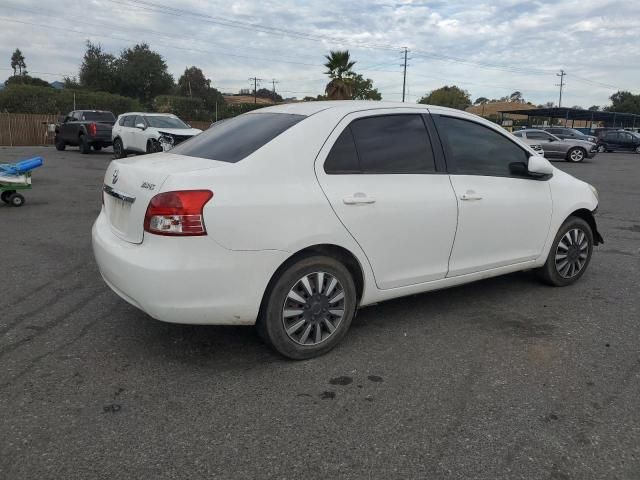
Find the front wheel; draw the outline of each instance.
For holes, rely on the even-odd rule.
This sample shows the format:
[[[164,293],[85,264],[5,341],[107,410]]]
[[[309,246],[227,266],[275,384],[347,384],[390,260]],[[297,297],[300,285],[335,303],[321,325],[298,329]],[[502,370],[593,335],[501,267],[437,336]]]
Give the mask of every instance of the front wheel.
[[[64,151],[66,147],[66,145],[65,141],[56,136],[55,141],[54,140],[56,150],[60,151]]]
[[[635,152],[639,154],[640,154],[640,146],[638,146],[635,148]]]
[[[597,147],[597,151],[600,153],[604,153],[607,152],[607,149],[605,145],[600,145]]]
[[[567,160],[574,163],[578,163],[583,161],[586,155],[586,153],[584,149],[580,148],[573,148],[568,152],[567,156]]]
[[[567,286],[578,280],[584,273],[591,259],[594,241],[591,227],[584,219],[572,216],[566,220],[557,233],[544,266],[539,269],[538,273],[545,282],[553,286]]]
[[[147,142],[146,153],[148,154],[160,152],[162,151],[162,147],[161,147],[159,142],[155,139],[151,139]]]
[[[8,191],[4,191],[0,194],[0,198],[3,202],[7,203],[10,203],[9,198],[12,194],[16,193],[17,192],[10,190],[6,190]]]
[[[298,261],[281,273],[267,295],[265,308],[258,322],[258,328],[263,338],[281,354],[292,359],[306,359],[323,355],[336,346],[347,332],[355,313],[357,302],[356,288],[351,274],[343,264],[332,258],[323,256],[313,256]]]
[[[18,207],[22,206],[24,204],[25,200],[23,196],[21,194],[17,193],[12,193],[8,198],[8,202],[11,206]]]
[[[125,154],[124,149],[122,141],[120,138],[116,138],[113,142],[113,157],[116,159],[125,158],[126,156],[126,152]]]

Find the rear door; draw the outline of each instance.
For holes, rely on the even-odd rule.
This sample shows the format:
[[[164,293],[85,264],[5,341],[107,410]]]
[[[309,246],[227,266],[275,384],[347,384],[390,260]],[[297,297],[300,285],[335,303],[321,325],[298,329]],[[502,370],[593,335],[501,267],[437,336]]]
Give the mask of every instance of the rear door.
[[[384,114],[370,111],[348,114],[334,130],[316,160],[317,177],[335,213],[366,254],[373,270],[377,286],[383,290],[445,278],[457,223],[457,208],[455,196],[447,174],[444,170],[442,152],[433,150],[424,117],[414,109],[393,109]]]
[[[528,131],[526,134],[528,139],[534,140],[540,144],[545,152],[545,156],[556,158],[563,158],[566,153],[562,147],[563,144],[555,139],[555,138],[546,132],[540,131]]]
[[[541,255],[549,229],[552,211],[552,202],[550,188],[547,181],[538,180],[525,175],[529,154],[505,132],[474,121],[467,117],[461,118],[447,112],[433,116],[444,147],[452,184],[457,196],[459,213],[457,231],[449,265],[448,277],[457,276],[515,264],[535,259]]]

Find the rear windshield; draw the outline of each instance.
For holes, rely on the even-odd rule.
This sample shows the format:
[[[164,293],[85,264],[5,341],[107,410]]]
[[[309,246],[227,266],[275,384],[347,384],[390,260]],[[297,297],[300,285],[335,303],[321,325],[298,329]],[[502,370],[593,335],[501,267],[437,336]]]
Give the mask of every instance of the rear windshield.
[[[221,122],[214,123],[209,129],[174,148],[170,153],[221,161],[235,163],[243,159],[266,144],[285,131],[306,117],[302,115],[275,113],[249,113]]]
[[[157,128],[187,129],[190,127],[179,119],[175,117],[165,116],[144,116],[145,119],[150,127]]]
[[[82,120],[91,121],[115,122],[115,116],[110,112],[83,112],[82,116]]]

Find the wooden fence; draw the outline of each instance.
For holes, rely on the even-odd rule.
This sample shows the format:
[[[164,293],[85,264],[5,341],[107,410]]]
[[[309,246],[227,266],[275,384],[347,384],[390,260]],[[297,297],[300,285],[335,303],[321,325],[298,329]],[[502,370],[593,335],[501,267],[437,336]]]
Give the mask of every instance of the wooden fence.
[[[0,146],[25,146],[52,145],[54,142],[54,133],[49,130],[49,125],[56,123],[58,116],[47,114],[28,114],[0,113]],[[208,129],[210,122],[193,121],[188,123],[194,127],[203,130]]]

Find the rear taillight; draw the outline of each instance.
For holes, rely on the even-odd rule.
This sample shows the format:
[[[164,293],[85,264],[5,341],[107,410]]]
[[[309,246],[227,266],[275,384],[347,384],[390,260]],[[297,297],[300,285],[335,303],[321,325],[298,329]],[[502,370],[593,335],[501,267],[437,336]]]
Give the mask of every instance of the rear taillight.
[[[97,126],[95,122],[94,122],[87,125],[87,130],[88,134],[92,136],[96,136],[97,132]]]
[[[197,236],[206,235],[206,230],[203,218],[203,207],[213,196],[213,192],[206,190],[187,190],[160,193],[152,198],[147,208],[144,221],[144,231],[160,235],[177,236]]]

